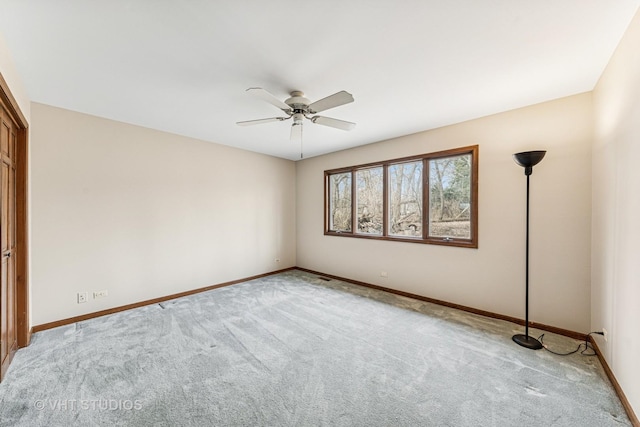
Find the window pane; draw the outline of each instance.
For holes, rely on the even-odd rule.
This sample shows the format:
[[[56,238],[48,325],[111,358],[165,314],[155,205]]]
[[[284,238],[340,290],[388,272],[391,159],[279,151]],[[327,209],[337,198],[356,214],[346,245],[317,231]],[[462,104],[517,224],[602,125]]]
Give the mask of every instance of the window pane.
[[[334,174],[329,176],[329,198],[330,209],[329,222],[330,220],[329,229],[332,231],[351,231],[351,195],[352,191],[351,184],[351,172]]]
[[[470,239],[471,235],[471,171],[472,157],[470,153],[458,156],[429,160],[429,180],[430,184],[429,199],[429,237],[455,238]]]
[[[423,161],[416,161],[405,163],[393,164],[388,167],[389,181],[388,189],[389,207],[389,235],[394,236],[422,237],[422,177]]]
[[[357,185],[356,189],[357,217],[357,232],[360,233],[382,235],[383,229],[383,167],[375,167],[356,171],[356,181]]]

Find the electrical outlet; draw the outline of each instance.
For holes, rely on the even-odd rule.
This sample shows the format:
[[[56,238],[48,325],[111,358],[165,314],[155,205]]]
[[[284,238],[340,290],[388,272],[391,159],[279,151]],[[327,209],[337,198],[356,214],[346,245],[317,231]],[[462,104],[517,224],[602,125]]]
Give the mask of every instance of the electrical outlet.
[[[608,342],[608,333],[606,329],[602,328],[603,336],[603,337],[606,343],[607,340]]]
[[[386,278],[388,277],[388,275],[386,271],[382,271],[380,274],[381,277]]]
[[[77,293],[77,302],[78,304],[82,303],[86,303],[88,300],[88,292],[81,292]]]
[[[100,291],[95,291],[93,294],[93,298],[96,299],[106,297],[108,296],[108,291],[106,290],[102,290]]]

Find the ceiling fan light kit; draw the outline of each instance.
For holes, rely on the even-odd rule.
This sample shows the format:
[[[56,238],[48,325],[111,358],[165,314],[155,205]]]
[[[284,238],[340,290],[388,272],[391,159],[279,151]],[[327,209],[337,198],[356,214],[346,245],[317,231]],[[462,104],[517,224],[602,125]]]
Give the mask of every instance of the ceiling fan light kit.
[[[245,121],[237,122],[238,126],[247,126],[252,125],[292,119],[292,125],[290,139],[296,141],[302,139],[302,127],[305,118],[313,123],[348,131],[355,127],[355,123],[323,116],[314,115],[320,112],[346,104],[354,101],[353,95],[345,91],[341,91],[312,103],[301,91],[292,91],[289,98],[283,102],[267,91],[261,88],[248,88],[248,93],[273,105],[286,114],[286,117],[277,117]]]

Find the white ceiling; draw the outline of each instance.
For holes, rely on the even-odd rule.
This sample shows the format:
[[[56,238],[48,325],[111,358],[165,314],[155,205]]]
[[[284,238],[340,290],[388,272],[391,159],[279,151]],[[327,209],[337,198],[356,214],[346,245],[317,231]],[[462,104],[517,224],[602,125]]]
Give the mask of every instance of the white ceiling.
[[[300,144],[289,141],[290,120],[240,128],[234,122],[282,115],[277,108],[245,93],[248,87],[263,87],[284,101],[291,90],[302,90],[312,102],[343,89],[353,94],[356,101],[321,114],[358,123],[354,131],[347,132],[305,122],[304,155],[309,157],[430,129],[544,101],[592,90],[638,7],[640,0],[401,0],[333,0],[309,1],[277,0],[94,0],[0,0],[0,28],[32,101],[294,160],[300,157]]]

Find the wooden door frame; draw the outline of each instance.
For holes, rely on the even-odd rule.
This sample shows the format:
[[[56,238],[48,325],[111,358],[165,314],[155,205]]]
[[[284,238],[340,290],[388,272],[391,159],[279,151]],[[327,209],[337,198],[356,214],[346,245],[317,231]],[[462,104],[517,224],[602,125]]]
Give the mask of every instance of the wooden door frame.
[[[29,322],[29,303],[28,248],[28,129],[29,125],[18,104],[11,92],[9,86],[0,72],[0,99],[18,125],[16,153],[16,251],[16,290],[17,342],[19,348],[28,346],[31,338],[31,330]]]

